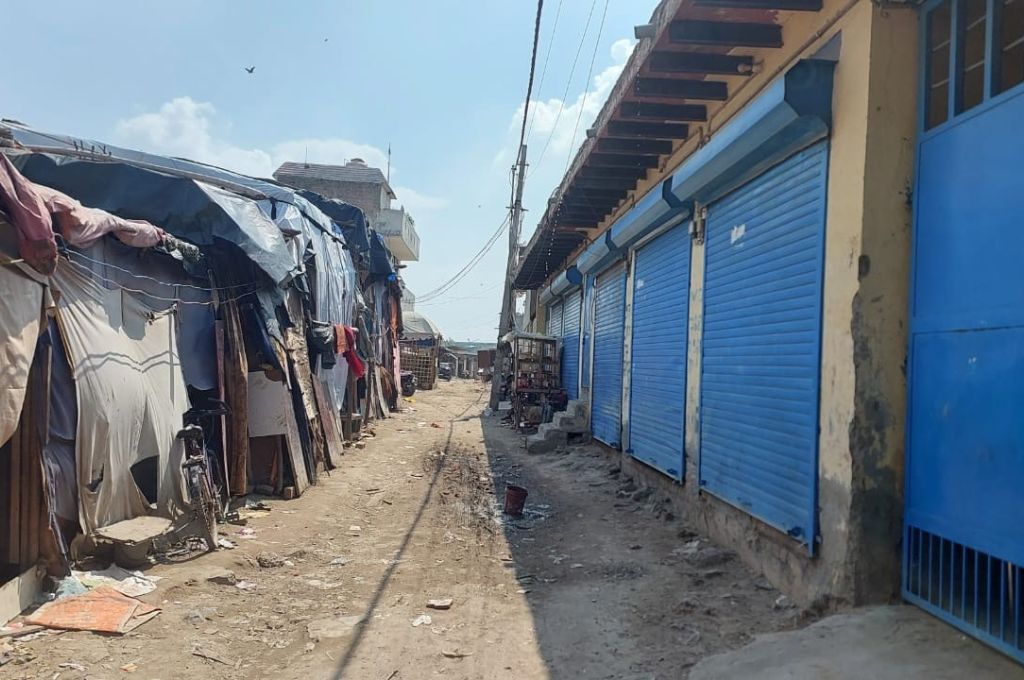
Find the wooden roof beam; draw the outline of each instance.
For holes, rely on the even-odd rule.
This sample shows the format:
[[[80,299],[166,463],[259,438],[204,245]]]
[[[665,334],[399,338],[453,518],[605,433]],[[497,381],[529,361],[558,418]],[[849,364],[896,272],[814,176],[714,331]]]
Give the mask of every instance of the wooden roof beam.
[[[607,124],[606,132],[607,136],[622,137],[634,137],[684,140],[688,135],[688,125],[680,123],[668,123],[628,120],[612,120]]]
[[[699,52],[680,52],[659,50],[652,53],[648,62],[648,71],[652,73],[666,72],[671,73],[717,74],[736,75],[751,75],[753,71],[753,57],[745,55],[735,55]]]
[[[681,99],[700,100],[725,101],[728,97],[728,88],[726,82],[703,80],[692,80],[668,78],[638,77],[634,82],[633,88],[635,97],[644,101]]]
[[[648,155],[617,153],[612,153],[592,152],[587,159],[587,164],[595,166],[615,166],[637,168],[644,168],[648,169],[658,167],[660,158],[656,155]]]
[[[618,111],[619,119],[635,119],[639,118],[663,121],[693,121],[704,122],[707,117],[707,109],[705,105],[649,103],[634,101],[625,101],[620,104]]]
[[[597,140],[597,151],[611,153],[667,155],[673,151],[673,142],[668,140],[633,138],[602,137]]]
[[[695,5],[703,7],[745,9],[785,11],[820,11],[823,6],[822,0],[695,0]]]
[[[647,170],[643,168],[636,168],[605,166],[591,166],[585,165],[578,172],[577,177],[611,178],[636,180],[642,178],[646,175]]]
[[[637,180],[614,178],[576,177],[571,184],[571,189],[582,188],[586,188],[612,190],[627,190],[635,188]]]
[[[762,47],[777,48],[783,46],[781,25],[762,23],[681,20],[670,23],[668,33],[670,42],[680,44],[734,47]]]

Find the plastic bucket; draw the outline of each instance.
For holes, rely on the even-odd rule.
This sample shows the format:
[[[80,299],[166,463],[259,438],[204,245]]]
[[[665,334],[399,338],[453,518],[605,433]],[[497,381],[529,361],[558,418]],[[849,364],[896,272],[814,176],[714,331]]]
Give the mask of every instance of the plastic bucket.
[[[526,488],[508,483],[506,487],[504,510],[505,514],[513,516],[521,516],[523,511],[528,492]]]

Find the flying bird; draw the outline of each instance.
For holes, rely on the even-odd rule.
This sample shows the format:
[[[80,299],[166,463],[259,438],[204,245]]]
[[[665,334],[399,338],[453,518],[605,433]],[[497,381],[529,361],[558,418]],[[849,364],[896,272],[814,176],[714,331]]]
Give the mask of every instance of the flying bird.
[[[245,71],[249,74],[253,74],[255,70],[256,66],[251,66],[249,67],[245,67]]]

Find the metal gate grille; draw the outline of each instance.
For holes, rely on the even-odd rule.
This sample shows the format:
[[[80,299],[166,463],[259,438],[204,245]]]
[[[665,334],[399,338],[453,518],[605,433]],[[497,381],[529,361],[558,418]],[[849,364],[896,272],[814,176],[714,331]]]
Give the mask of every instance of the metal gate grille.
[[[547,331],[547,335],[558,338],[562,336],[563,314],[563,307],[561,302],[551,304],[548,308]]]
[[[626,271],[624,264],[619,263],[598,278],[595,289],[595,302],[591,429],[595,438],[614,448],[619,448],[621,435],[622,373],[623,369]]]
[[[567,392],[569,399],[578,399],[579,383],[580,333],[582,304],[580,291],[575,291],[566,296],[563,303],[563,328],[562,335],[563,339],[562,362],[562,386]]]
[[[903,585],[906,599],[944,618],[952,617],[967,626],[963,630],[1019,659],[1024,659],[1024,596],[1024,567],[920,529],[907,526],[904,540]]]

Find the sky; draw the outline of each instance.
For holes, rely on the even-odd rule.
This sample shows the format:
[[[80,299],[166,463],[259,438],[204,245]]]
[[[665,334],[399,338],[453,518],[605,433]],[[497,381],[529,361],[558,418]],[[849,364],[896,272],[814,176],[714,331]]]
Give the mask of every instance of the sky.
[[[385,169],[391,146],[391,181],[398,198],[414,217],[421,242],[420,259],[402,272],[408,287],[420,299],[446,282],[481,250],[505,219],[510,198],[509,174],[516,154],[528,78],[536,4],[528,0],[345,0],[284,3],[276,1],[176,0],[172,3],[50,1],[11,3],[5,9],[7,55],[19,55],[0,79],[0,117],[16,119],[43,131],[80,136],[147,151],[186,157],[265,178],[287,160],[340,164],[356,156]],[[647,22],[658,0],[545,0],[527,142],[529,170],[524,192],[523,242],[531,236],[547,201],[617,78],[634,45],[633,26]],[[417,304],[451,339],[491,341],[495,338],[508,239],[502,237],[453,290]]]

